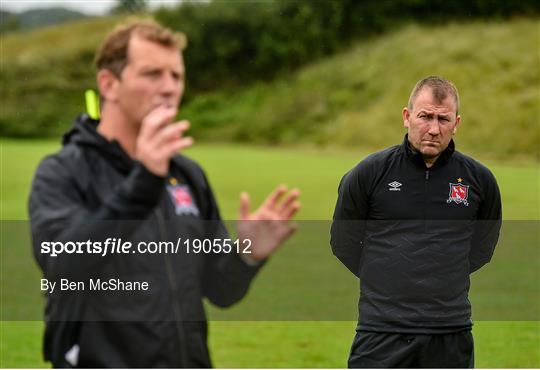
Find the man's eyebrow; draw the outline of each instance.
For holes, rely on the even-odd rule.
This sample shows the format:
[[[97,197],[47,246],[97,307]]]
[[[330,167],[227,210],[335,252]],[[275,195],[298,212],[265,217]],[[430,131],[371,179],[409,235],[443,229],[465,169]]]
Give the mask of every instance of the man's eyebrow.
[[[152,71],[157,71],[162,69],[162,68],[154,66],[147,65],[149,66],[143,66],[141,67],[141,71],[145,72]]]

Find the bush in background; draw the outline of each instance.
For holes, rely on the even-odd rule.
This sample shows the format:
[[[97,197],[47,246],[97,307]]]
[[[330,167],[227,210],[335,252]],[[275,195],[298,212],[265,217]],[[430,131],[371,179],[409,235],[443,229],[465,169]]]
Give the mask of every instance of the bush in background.
[[[476,0],[465,6],[465,2],[384,1],[380,2],[279,0],[272,2],[237,2],[187,3],[174,10],[159,10],[156,15],[160,21],[188,34],[189,46],[185,53],[188,84],[180,115],[193,121],[191,133],[199,140],[231,141],[268,144],[312,144],[377,148],[396,141],[392,109],[402,104],[414,82],[427,74],[441,74],[455,81],[461,89],[465,104],[463,131],[474,128],[472,134],[463,135],[464,144],[479,152],[494,153],[503,156],[519,155],[538,158],[538,18],[505,19],[516,14],[538,14],[538,5],[529,1],[506,3],[495,1]],[[2,66],[0,74],[0,136],[33,137],[58,136],[69,128],[74,116],[84,109],[84,89],[95,87],[95,72],[92,62],[95,49],[108,31],[124,18],[110,17],[84,20],[34,31],[16,32],[2,38]],[[424,24],[420,26],[403,26],[417,21]]]
[[[472,21],[478,19],[506,19],[518,15],[538,15],[540,11],[540,2],[529,0],[514,2],[499,0],[400,0],[366,1],[350,0],[332,1],[310,0],[277,0],[269,2],[249,1],[215,1],[207,3],[187,2],[172,10],[164,8],[156,12],[156,18],[169,27],[188,34],[189,44],[185,59],[187,68],[190,72],[187,77],[191,92],[221,89],[226,87],[250,84],[258,80],[268,80],[349,46],[353,40],[364,40],[387,31],[391,31],[406,23],[413,21],[433,25],[452,22]]]

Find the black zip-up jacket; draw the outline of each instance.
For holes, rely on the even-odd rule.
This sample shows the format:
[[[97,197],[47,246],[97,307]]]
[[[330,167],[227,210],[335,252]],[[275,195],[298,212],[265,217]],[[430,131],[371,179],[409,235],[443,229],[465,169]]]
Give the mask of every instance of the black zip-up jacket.
[[[136,292],[85,292],[47,294],[44,356],[56,367],[67,367],[73,364],[66,360],[66,353],[75,345],[79,347],[77,367],[211,367],[207,346],[207,328],[202,299],[206,298],[216,306],[229,306],[242,298],[260,266],[252,267],[243,262],[236,253],[219,254],[193,253],[154,254],[107,255],[103,257],[95,254],[65,254],[54,257],[41,253],[41,241],[104,241],[107,237],[135,241],[175,241],[179,236],[183,239],[203,239],[228,238],[213,195],[204,173],[196,163],[180,155],[172,158],[168,179],[156,176],[126,154],[117,142],[109,142],[96,132],[97,122],[84,115],[79,117],[72,130],[65,135],[61,152],[44,159],[37,169],[30,194],[29,207],[35,256],[46,279],[58,282],[62,279],[87,282],[93,278],[118,278],[131,281],[147,281],[150,289]]]
[[[454,150],[454,141],[450,143],[430,169],[426,167],[421,154],[411,149],[406,135],[402,144],[370,155],[344,176],[340,184],[331,232],[331,244],[334,255],[353,273],[360,278],[359,323],[357,330],[412,333],[446,333],[469,329],[472,325],[470,303],[468,299],[469,275],[490,261],[497,242],[501,225],[501,203],[499,190],[495,178],[487,168],[471,158]]]

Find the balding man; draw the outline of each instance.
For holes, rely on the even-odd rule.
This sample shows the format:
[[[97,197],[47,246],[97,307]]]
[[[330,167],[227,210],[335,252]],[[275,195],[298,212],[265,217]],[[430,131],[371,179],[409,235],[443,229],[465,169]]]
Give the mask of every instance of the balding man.
[[[453,83],[437,76],[430,76],[419,81],[413,89],[407,106],[402,111],[403,122],[407,131],[403,143],[368,156],[341,179],[331,232],[332,253],[360,280],[359,320],[348,363],[351,368],[400,367],[456,368],[474,366],[471,308],[468,298],[469,275],[490,261],[497,242],[501,223],[501,199],[495,178],[487,168],[473,159],[455,150],[453,138],[460,124],[458,92]]]

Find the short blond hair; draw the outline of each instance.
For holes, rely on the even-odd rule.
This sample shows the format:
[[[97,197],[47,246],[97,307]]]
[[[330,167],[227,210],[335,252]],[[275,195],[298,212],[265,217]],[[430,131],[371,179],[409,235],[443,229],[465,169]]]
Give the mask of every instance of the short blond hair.
[[[99,48],[95,58],[95,64],[98,70],[108,69],[119,78],[128,61],[128,53],[129,43],[132,37],[135,36],[157,43],[166,47],[178,49],[180,53],[187,45],[187,37],[182,33],[173,31],[160,25],[156,22],[151,20],[138,20],[117,26],[112,32],[108,34]]]
[[[422,89],[426,88],[430,88],[432,91],[433,97],[440,103],[445,100],[450,95],[454,100],[456,104],[456,115],[459,114],[459,109],[460,103],[459,94],[457,89],[455,85],[450,81],[442,77],[438,76],[428,76],[417,82],[411,93],[408,103],[408,107],[411,111],[413,108],[413,103],[416,98]]]

